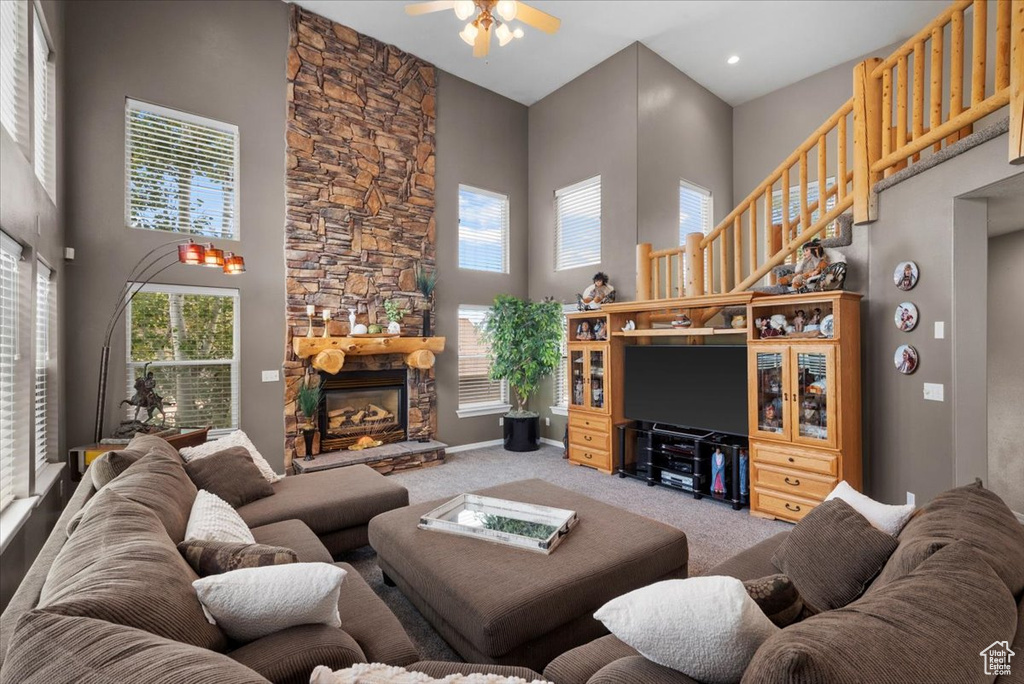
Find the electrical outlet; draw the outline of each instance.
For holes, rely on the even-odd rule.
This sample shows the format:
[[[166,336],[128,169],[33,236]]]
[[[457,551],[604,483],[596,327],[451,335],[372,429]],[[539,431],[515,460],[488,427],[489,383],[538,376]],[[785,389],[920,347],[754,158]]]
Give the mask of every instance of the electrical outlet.
[[[924,399],[927,400],[942,402],[944,401],[944,385],[940,383],[924,383],[923,390]]]
[[[545,426],[549,426],[551,425],[551,421],[550,417],[545,417]]]
[[[279,370],[263,370],[262,373],[262,382],[278,382],[280,378]]]
[[[916,506],[916,498],[914,493],[908,491],[906,494],[906,504],[912,506]]]
[[[934,339],[944,339],[944,321],[934,321]]]
[[[499,417],[498,422],[499,426],[503,426],[503,417]]]

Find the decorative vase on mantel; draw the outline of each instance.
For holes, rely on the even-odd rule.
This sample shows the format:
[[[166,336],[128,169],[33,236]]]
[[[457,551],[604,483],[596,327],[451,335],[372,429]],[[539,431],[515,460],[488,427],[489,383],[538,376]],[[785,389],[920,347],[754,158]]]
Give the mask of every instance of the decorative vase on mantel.
[[[422,310],[422,336],[428,339],[431,335],[431,310],[429,305]]]
[[[314,445],[316,430],[314,426],[310,423],[307,423],[302,426],[301,431],[303,436],[305,451],[304,461],[309,461],[314,460]]]
[[[401,331],[401,324],[397,321],[389,321],[387,329],[389,334],[400,335]]]

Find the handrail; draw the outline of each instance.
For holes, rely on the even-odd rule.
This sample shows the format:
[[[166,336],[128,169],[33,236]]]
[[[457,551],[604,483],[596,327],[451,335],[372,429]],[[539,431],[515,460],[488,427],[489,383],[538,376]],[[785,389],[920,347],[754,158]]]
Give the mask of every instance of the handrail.
[[[900,46],[888,57],[882,60],[870,74],[874,78],[880,78],[884,69],[889,68],[896,65],[900,57],[905,57],[912,53],[916,44],[929,38],[933,29],[944,26],[951,21],[952,16],[958,11],[963,11],[972,5],[974,0],[957,0],[953,4]]]

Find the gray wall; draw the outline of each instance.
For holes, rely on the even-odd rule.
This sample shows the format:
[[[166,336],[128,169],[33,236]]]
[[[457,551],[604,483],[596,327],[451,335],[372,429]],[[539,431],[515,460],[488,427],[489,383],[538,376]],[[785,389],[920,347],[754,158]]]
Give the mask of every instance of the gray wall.
[[[522,297],[527,293],[527,107],[440,70],[438,77],[436,137],[437,153],[435,184],[438,284],[436,292],[437,334],[447,336],[446,352],[439,355],[435,369],[438,395],[438,438],[453,446],[496,439],[502,435],[497,414],[459,419],[456,413],[458,405],[458,330],[457,309],[460,304],[490,305],[498,294],[507,293]],[[510,205],[510,241],[509,275],[458,269],[458,187],[460,183],[507,194]]]
[[[52,201],[35,176],[32,161],[31,134],[24,145],[20,145],[0,126],[0,228],[22,245],[24,258],[19,285],[22,289],[24,305],[21,321],[32,320],[28,313],[35,310],[36,259],[42,259],[52,270],[58,312],[66,310],[63,249],[65,245],[64,168],[64,123],[59,116],[64,110],[63,84],[65,79],[64,4],[48,0],[42,2],[45,22],[50,32],[55,53],[56,97],[56,203]],[[37,554],[65,503],[67,476],[66,470],[33,510],[21,530],[9,541],[0,558],[0,611],[4,608]],[[49,388],[49,397],[57,406],[50,419],[57,427],[52,447],[53,459],[60,460],[66,449],[64,413],[65,374],[58,371],[52,374],[57,386]],[[19,344],[22,351],[16,371],[28,387],[35,362],[33,338],[34,319],[32,324],[19,326]],[[14,483],[17,496],[43,493],[36,485],[34,468],[26,468]],[[66,355],[63,341],[64,321],[58,317],[54,324],[55,369],[66,368]],[[35,396],[26,393],[16,408],[17,420],[31,421]],[[29,459],[28,445],[24,445],[24,459]]]
[[[285,309],[283,242],[285,139],[285,61],[288,38],[288,5],[274,0],[227,2],[75,2],[66,4],[69,30],[67,43],[68,211],[68,244],[77,249],[77,258],[68,270],[67,330],[74,340],[75,358],[67,367],[67,383],[75,390],[68,403],[67,437],[74,443],[91,441],[99,353],[104,325],[126,272],[144,252],[177,236],[124,227],[124,99],[128,96],[236,124],[240,131],[241,240],[220,245],[245,255],[248,272],[238,278],[187,266],[175,266],[159,279],[164,282],[240,289],[241,301],[241,426],[277,470],[283,469],[283,383],[261,383],[260,370],[281,368]],[[116,333],[112,344],[107,425],[114,425],[121,418],[114,405],[125,389],[124,336]]]
[[[987,393],[988,419],[988,486],[1003,498],[1012,509],[1024,513],[1024,457],[1021,446],[1024,442],[1024,366],[1021,349],[1024,338],[1024,293],[1024,228],[1014,232],[990,238],[988,242],[988,333],[987,338],[988,388]]]
[[[977,442],[976,435],[984,434],[985,334],[985,307],[976,306],[986,295],[985,277],[980,278],[968,267],[987,251],[986,221],[974,202],[953,199],[1020,172],[1006,163],[1007,136],[1002,135],[886,191],[879,196],[879,220],[867,229],[870,237],[868,286],[862,311],[864,376],[866,492],[886,503],[903,503],[907,491],[915,492],[919,505],[949,487],[988,476],[984,447],[958,450],[958,445]],[[891,276],[898,261],[914,260],[920,268],[921,278],[915,289],[904,293],[895,287]],[[898,344],[911,343],[920,353],[919,369],[907,377],[894,370],[892,358]],[[895,308],[902,301],[913,301],[919,309],[919,325],[910,333],[899,332],[892,321]],[[940,383],[945,387],[945,402],[924,401],[923,382]],[[945,339],[933,339],[934,322],[945,321]],[[981,410],[967,405],[967,397],[982,396]]]

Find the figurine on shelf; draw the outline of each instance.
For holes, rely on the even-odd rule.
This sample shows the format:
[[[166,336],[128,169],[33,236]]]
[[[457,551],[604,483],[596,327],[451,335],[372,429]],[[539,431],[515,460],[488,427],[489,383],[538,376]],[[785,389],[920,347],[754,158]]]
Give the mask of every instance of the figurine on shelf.
[[[606,327],[603,321],[599,320],[594,322],[593,331],[593,340],[607,340],[607,332]]]
[[[780,285],[789,286],[792,291],[800,291],[807,287],[810,281],[817,278],[829,268],[830,260],[819,240],[815,238],[803,246],[805,255],[793,273],[783,275],[777,280]]]
[[[726,491],[725,482],[725,456],[720,447],[716,447],[711,460],[712,482],[712,486],[711,490],[713,494],[724,495]]]
[[[812,396],[808,395],[803,400],[801,408],[801,423],[806,425],[817,426],[820,424],[820,411],[817,403]]]
[[[739,479],[740,496],[747,496],[749,492],[748,489],[748,480],[749,476],[748,472],[749,466],[749,457],[746,449],[741,449],[739,457],[740,474]]]
[[[816,307],[812,310],[810,318],[804,328],[805,331],[818,331],[820,327],[822,315],[821,309]]]
[[[773,324],[772,320],[768,318],[762,318],[757,321],[760,338],[766,338],[777,337],[783,335],[784,331],[776,327]]]
[[[804,332],[806,321],[806,315],[804,309],[798,309],[795,314],[792,322],[795,332],[799,333]]]
[[[602,303],[611,303],[615,301],[615,288],[609,284],[608,277],[604,272],[598,272],[593,276],[591,285],[586,288],[582,294],[577,294],[577,308],[581,311],[600,309]]]
[[[576,339],[582,341],[588,341],[594,339],[593,331],[591,329],[591,325],[589,320],[585,320],[578,323],[576,334]]]
[[[765,405],[763,409],[762,416],[759,426],[760,430],[768,432],[778,433],[782,433],[782,427],[780,415],[781,411],[779,406],[777,406],[777,400],[772,400]]]

